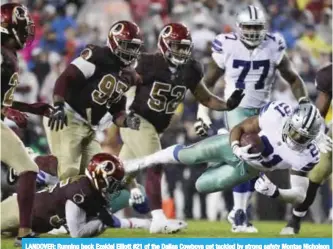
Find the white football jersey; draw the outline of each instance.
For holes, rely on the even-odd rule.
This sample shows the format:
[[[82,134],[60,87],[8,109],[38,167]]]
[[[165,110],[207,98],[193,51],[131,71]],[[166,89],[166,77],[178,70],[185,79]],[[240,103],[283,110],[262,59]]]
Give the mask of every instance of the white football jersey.
[[[225,99],[229,98],[234,90],[238,88],[244,89],[245,95],[239,106],[246,108],[259,108],[265,104],[270,100],[270,95],[273,84],[275,80],[275,76],[276,68],[280,63],[285,52],[286,46],[285,42],[282,36],[278,34],[267,34],[262,43],[253,50],[249,50],[241,41],[236,33],[232,33],[228,34],[221,34],[216,37],[212,44],[212,58],[219,67],[225,71],[224,78],[226,83],[225,88]]]
[[[261,108],[259,116],[259,125],[261,130],[259,134],[263,143],[265,148],[262,153],[263,157],[263,160],[259,162],[254,162],[254,164],[247,162],[252,166],[264,171],[270,171],[282,169],[292,169],[296,171],[308,172],[319,162],[320,154],[319,150],[314,142],[310,143],[306,149],[300,152],[291,149],[282,139],[282,130],[286,120],[292,113],[292,108],[286,103],[279,101],[275,101],[267,104]]]

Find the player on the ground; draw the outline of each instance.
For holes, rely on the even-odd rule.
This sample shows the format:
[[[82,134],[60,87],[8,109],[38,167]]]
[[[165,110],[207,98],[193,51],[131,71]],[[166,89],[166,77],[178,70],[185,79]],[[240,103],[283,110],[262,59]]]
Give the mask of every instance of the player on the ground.
[[[126,100],[124,93],[132,86],[138,84],[140,80],[132,66],[136,63],[140,53],[140,49],[143,44],[139,27],[134,22],[124,21],[119,21],[112,25],[107,37],[107,45],[102,47],[89,45],[84,49],[79,57],[72,61],[56,81],[53,96],[55,109],[49,118],[43,121],[51,151],[59,160],[59,178],[63,179],[83,173],[93,155],[101,152],[101,147],[95,136],[95,130],[97,126],[113,121],[116,125],[133,129],[139,129],[139,119],[132,114],[126,114],[125,110]]]
[[[212,60],[208,67],[206,75],[203,79],[203,83],[209,87],[213,87],[217,80],[224,75],[225,87],[224,94],[227,99],[235,89],[244,89],[245,96],[238,107],[232,111],[225,113],[225,122],[226,128],[230,130],[235,126],[247,118],[253,116],[258,115],[260,108],[270,101],[270,96],[276,76],[276,71],[279,71],[282,77],[290,84],[292,92],[297,100],[307,95],[307,93],[304,83],[298,74],[293,68],[291,63],[286,54],[286,45],[284,39],[278,34],[267,33],[267,23],[263,10],[251,5],[239,13],[237,17],[237,32],[226,34],[219,34],[212,43]],[[253,186],[254,182],[253,180],[233,188],[234,206],[228,217],[229,222],[232,223],[232,232],[257,232],[257,229],[247,222],[246,215],[246,211],[251,194],[254,190]],[[199,105],[197,116],[198,120],[195,124],[197,135],[206,136],[211,123],[208,113],[209,109]],[[236,219],[241,226],[234,224]],[[249,225],[244,228],[243,223]],[[239,217],[235,216],[236,212]]]
[[[209,92],[205,85],[200,82],[203,75],[203,70],[201,64],[197,61],[191,58],[193,44],[190,32],[187,27],[179,23],[170,23],[161,30],[158,40],[159,53],[143,53],[136,68],[136,70],[142,78],[143,83],[136,88],[135,97],[129,109],[139,116],[141,125],[139,130],[120,129],[120,133],[124,144],[120,153],[120,158],[124,160],[136,158],[148,155],[161,150],[161,146],[159,136],[168,126],[178,106],[183,100],[187,91],[190,90],[198,101],[209,108],[221,111],[232,110],[238,105],[243,96],[242,91],[235,89],[226,102]],[[161,178],[161,167],[154,169],[149,169],[147,173],[146,190],[150,201],[152,212],[152,224],[150,230],[151,233],[168,233],[179,231],[185,224],[181,222],[177,222],[167,219],[162,210],[160,182]]]
[[[107,206],[106,193],[114,193],[120,190],[121,185],[124,175],[123,163],[116,157],[105,153],[95,154],[86,170],[85,175],[80,175],[63,180],[51,187],[37,192],[33,209],[33,215],[32,228],[35,233],[46,233],[65,224],[67,225],[71,237],[89,237],[97,235],[103,231],[106,227],[131,227],[133,220],[122,219],[118,219],[111,214]],[[18,217],[17,196],[13,195],[1,203],[1,231],[5,231],[10,232],[18,226]],[[136,225],[135,218],[134,225]]]
[[[14,245],[21,246],[21,237],[32,237],[36,236],[31,232],[31,215],[35,191],[35,181],[38,170],[37,166],[27,153],[23,144],[11,129],[4,124],[3,119],[7,118],[15,122],[21,129],[27,126],[27,115],[21,112],[28,112],[39,115],[49,115],[51,108],[48,104],[41,103],[29,104],[15,101],[14,96],[15,90],[20,81],[18,73],[18,66],[17,51],[23,48],[33,40],[34,36],[34,25],[25,6],[17,3],[9,3],[1,5],[1,55],[0,59],[1,65],[1,140],[3,146],[1,146],[1,161],[2,161],[17,171],[19,175],[18,200],[19,214],[19,228],[18,235]]]
[[[161,163],[182,163],[194,166],[203,163],[211,164],[196,182],[196,188],[199,192],[210,193],[231,188],[238,184],[242,183],[259,175],[259,172],[287,169],[292,169],[291,184],[291,189],[280,189],[270,182],[266,176],[259,177],[256,183],[256,190],[271,197],[277,197],[287,202],[300,203],[305,199],[308,180],[306,174],[319,162],[319,151],[314,141],[319,133],[321,124],[320,114],[316,107],[309,103],[302,103],[293,111],[289,105],[279,101],[269,103],[262,108],[259,115],[251,117],[234,127],[229,135],[215,135],[190,146],[174,145],[148,156],[136,160],[124,161],[125,171],[131,173]],[[242,134],[249,134],[254,132],[260,136],[259,142],[264,146],[262,152],[250,153],[251,146],[258,146],[258,144],[250,144],[244,145],[240,144]]]
[[[307,211],[312,204],[315,198],[318,188],[328,179],[332,172],[332,141],[329,142],[330,145],[325,148],[328,151],[325,153],[321,153],[320,160],[319,164],[314,167],[314,169],[309,172],[309,185],[307,190],[307,194],[306,198],[303,203],[294,206],[293,210],[293,214],[286,227],[281,230],[281,235],[290,235],[299,233],[301,225],[301,219],[306,215]],[[332,113],[332,109],[328,110],[332,107],[332,63],[329,64],[318,71],[315,80],[317,89],[319,92],[316,101],[316,105],[319,110],[322,117],[326,117],[325,119],[328,126],[327,133],[328,137],[332,138]]]

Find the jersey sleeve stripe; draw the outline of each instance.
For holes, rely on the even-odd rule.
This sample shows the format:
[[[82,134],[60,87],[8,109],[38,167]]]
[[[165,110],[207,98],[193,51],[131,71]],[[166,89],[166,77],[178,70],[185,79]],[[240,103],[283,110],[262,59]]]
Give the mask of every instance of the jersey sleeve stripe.
[[[96,67],[94,64],[86,60],[81,57],[79,57],[77,58],[71,62],[71,64],[76,66],[82,73],[85,77],[87,79],[93,75],[95,71]]]
[[[212,50],[217,52],[221,52],[223,51],[222,46],[222,44],[219,40],[215,39],[212,43]]]

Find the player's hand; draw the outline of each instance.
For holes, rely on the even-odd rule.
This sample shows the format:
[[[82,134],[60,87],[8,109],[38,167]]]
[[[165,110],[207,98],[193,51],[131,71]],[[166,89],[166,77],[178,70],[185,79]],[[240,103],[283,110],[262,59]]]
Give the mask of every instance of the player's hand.
[[[249,153],[249,151],[252,146],[251,144],[241,147],[240,148],[239,143],[240,142],[234,141],[231,146],[234,154],[240,159],[244,161],[248,161],[257,160],[261,158],[261,153]]]
[[[196,122],[194,124],[195,131],[198,136],[204,137],[208,135],[208,132],[210,128],[211,123],[209,124],[206,123],[202,118],[198,118]]]
[[[141,190],[138,188],[132,188],[130,192],[129,205],[132,206],[134,205],[132,204],[141,204],[145,201],[145,197]]]
[[[26,128],[27,124],[27,114],[21,112],[15,109],[8,107],[4,107],[3,109],[3,113],[5,117],[16,123],[16,125],[20,128]]]
[[[67,116],[64,109],[64,103],[60,102],[56,103],[55,102],[54,108],[49,116],[49,120],[48,125],[52,131],[55,130],[55,131],[62,130],[64,127],[65,124],[67,127]]]
[[[135,130],[139,130],[140,124],[140,118],[137,116],[132,112],[128,114],[125,119],[125,126],[131,129]]]
[[[243,92],[243,89],[236,89],[228,99],[226,104],[229,111],[234,109],[238,106],[245,95]]]
[[[333,143],[331,138],[324,133],[322,132],[320,132],[315,141],[316,141],[318,147],[320,151],[320,152],[324,153],[328,153],[328,152],[332,151],[332,145]]]
[[[49,117],[54,109],[52,106],[46,103],[39,102],[37,103],[29,104],[29,108],[30,106],[32,109],[31,113],[38,115]]]
[[[274,198],[278,196],[279,195],[279,191],[276,185],[271,182],[267,176],[263,174],[263,175],[260,176],[255,183],[255,190],[260,193],[269,197]]]

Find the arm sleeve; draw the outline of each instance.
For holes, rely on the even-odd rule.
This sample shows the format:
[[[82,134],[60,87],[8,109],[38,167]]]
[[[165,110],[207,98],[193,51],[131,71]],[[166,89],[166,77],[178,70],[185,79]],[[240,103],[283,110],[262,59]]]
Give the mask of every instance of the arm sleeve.
[[[90,237],[95,235],[98,234],[103,231],[103,222],[98,219],[94,219],[87,222],[87,219],[85,211],[70,200],[67,200],[65,207],[66,218],[67,224],[71,237],[76,238],[86,237]]]

